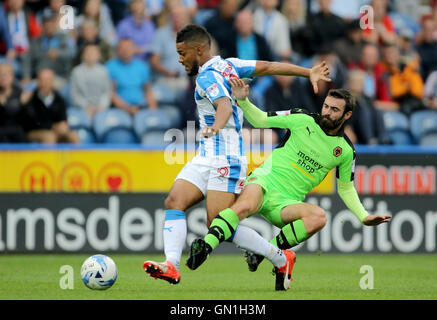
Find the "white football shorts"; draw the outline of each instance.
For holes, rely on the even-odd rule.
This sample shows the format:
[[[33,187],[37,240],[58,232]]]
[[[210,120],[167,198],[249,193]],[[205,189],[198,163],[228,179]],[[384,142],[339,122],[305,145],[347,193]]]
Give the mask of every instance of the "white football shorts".
[[[246,157],[227,156],[213,157],[206,157],[198,155],[193,158],[191,162],[187,163],[174,180],[182,179],[191,183],[198,187],[205,196],[207,191],[208,190],[220,191],[238,194],[242,191],[246,177],[247,171],[247,161]]]

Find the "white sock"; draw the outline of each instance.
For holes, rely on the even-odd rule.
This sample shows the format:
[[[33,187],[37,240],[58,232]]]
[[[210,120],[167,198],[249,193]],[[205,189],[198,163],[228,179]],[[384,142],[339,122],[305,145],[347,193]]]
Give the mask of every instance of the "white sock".
[[[182,252],[186,239],[187,234],[187,230],[186,217],[184,212],[179,210],[165,210],[165,219],[163,231],[164,249],[166,260],[170,261],[179,271],[179,268]]]
[[[286,262],[286,258],[281,249],[278,248],[265,239],[258,233],[254,230],[246,226],[240,224],[235,231],[232,242],[241,248],[263,256],[267,258],[274,266],[279,267],[283,266]]]

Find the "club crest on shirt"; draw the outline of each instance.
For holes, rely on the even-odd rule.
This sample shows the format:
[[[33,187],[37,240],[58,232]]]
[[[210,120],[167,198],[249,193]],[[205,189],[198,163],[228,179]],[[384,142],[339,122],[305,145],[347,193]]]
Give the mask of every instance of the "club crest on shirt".
[[[339,157],[342,153],[342,148],[340,146],[336,146],[338,147],[335,147],[333,151],[333,155],[336,157]]]
[[[207,92],[210,97],[216,97],[219,93],[219,89],[217,84],[215,83],[214,83],[206,89]]]

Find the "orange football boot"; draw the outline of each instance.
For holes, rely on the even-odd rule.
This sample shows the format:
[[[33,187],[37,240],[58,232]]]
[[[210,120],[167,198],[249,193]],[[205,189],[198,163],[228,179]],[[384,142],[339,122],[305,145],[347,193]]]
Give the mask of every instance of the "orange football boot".
[[[143,264],[143,268],[145,272],[156,279],[162,279],[172,284],[178,284],[180,281],[180,272],[174,266],[170,261],[167,261],[160,263],[152,261],[145,261]]]

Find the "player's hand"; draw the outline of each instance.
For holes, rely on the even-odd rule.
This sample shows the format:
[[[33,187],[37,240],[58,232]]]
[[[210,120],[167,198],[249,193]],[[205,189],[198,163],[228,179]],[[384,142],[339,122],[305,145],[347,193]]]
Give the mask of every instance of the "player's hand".
[[[219,133],[219,129],[216,128],[211,126],[212,127],[208,127],[208,126],[202,129],[200,133],[202,137],[207,138],[211,138],[209,137],[215,136]]]
[[[311,68],[310,73],[309,79],[313,87],[313,89],[316,94],[318,93],[318,88],[317,83],[320,79],[327,82],[331,82],[331,79],[327,77],[330,75],[329,68],[327,65],[325,61],[323,61],[323,62]]]
[[[246,84],[242,79],[236,78],[232,78],[229,80],[232,88],[232,93],[237,100],[244,100],[249,94],[249,85]]]
[[[376,226],[380,224],[389,222],[391,218],[391,216],[387,215],[368,215],[365,219],[364,217],[363,224],[364,224],[368,226]]]

